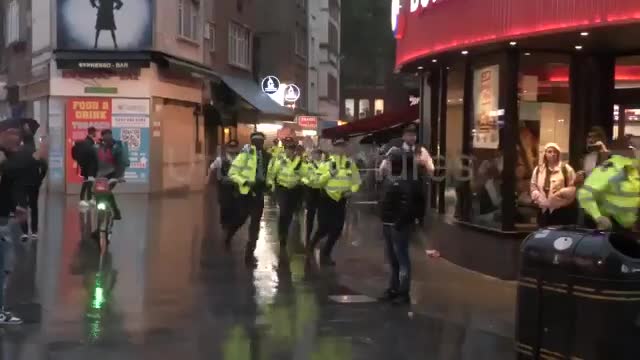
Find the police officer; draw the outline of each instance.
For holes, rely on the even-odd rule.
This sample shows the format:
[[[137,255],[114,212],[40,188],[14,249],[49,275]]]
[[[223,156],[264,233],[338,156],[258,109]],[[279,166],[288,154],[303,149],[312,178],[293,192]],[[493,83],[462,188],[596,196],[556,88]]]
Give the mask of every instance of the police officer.
[[[598,229],[605,230],[612,230],[618,232],[625,232],[633,228],[638,218],[638,210],[640,206],[640,162],[634,158],[617,155],[613,155],[601,165],[593,170],[578,193],[578,199],[581,206],[590,217],[596,222]]]
[[[236,213],[232,222],[228,228],[225,239],[225,243],[229,243],[240,227],[250,218],[249,237],[245,252],[245,260],[248,265],[255,265],[256,261],[254,254],[259,233],[260,225],[264,207],[264,195],[267,188],[267,178],[268,168],[272,155],[264,149],[265,134],[255,131],[251,136],[251,145],[246,145],[232,163],[229,173],[229,178],[237,186],[238,196]]]
[[[315,149],[311,151],[309,159],[305,163],[303,168],[304,174],[302,180],[304,187],[306,211],[306,235],[305,240],[308,245],[310,243],[312,234],[321,196],[321,190],[315,179],[318,170],[323,163],[323,150]]]
[[[335,139],[333,143],[334,153],[318,170],[316,183],[318,187],[322,189],[318,212],[319,226],[307,248],[307,254],[311,255],[319,241],[325,237],[329,237],[321,252],[321,265],[332,266],[336,264],[331,258],[332,251],[343,230],[346,216],[346,202],[351,195],[359,190],[361,182],[359,171],[356,164],[347,154],[347,139]]]
[[[215,183],[220,216],[220,223],[223,230],[227,230],[232,222],[234,214],[234,205],[237,200],[235,196],[235,185],[228,176],[231,165],[238,153],[239,149],[239,143],[235,140],[231,140],[221,149],[221,153],[211,165],[209,173],[209,184]],[[230,246],[229,241],[224,245]]]
[[[278,158],[272,158],[268,174],[268,182],[271,187],[275,189],[279,209],[278,228],[279,241],[281,246],[285,247],[290,224],[301,200],[299,188],[301,182],[304,164],[297,151],[297,146],[295,142],[291,137],[284,140],[284,155]]]

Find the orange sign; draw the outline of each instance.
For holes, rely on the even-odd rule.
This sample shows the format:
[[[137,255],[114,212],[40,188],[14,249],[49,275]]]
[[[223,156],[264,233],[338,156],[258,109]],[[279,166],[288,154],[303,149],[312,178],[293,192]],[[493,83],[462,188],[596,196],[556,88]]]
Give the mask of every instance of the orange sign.
[[[315,130],[317,129],[318,121],[317,117],[313,116],[298,116],[297,121],[298,121],[298,125],[302,127],[304,129],[311,129]]]
[[[89,127],[95,127],[99,133],[101,130],[111,128],[112,113],[111,108],[112,101],[111,98],[77,98],[77,99],[68,99],[66,109],[66,127],[67,149],[66,154],[67,182],[77,184],[82,182],[82,178],[76,162],[71,158],[71,149],[76,141],[84,139],[87,135],[87,131]]]

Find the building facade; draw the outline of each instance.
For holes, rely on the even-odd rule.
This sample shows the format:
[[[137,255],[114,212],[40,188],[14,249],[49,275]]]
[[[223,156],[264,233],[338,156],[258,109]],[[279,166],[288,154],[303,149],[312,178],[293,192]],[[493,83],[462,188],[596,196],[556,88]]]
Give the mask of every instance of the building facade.
[[[16,103],[26,116],[32,116],[41,122],[41,131],[48,133],[50,141],[50,189],[73,194],[78,191],[81,183],[77,167],[70,155],[73,142],[84,137],[89,126],[113,129],[115,135],[128,143],[131,163],[120,191],[139,193],[201,190],[204,185],[206,170],[220,143],[238,135],[238,124],[247,124],[247,132],[262,121],[291,120],[293,116],[290,110],[278,105],[263,94],[253,76],[253,25],[256,8],[249,2],[239,1],[232,8],[227,1],[202,2],[194,0],[170,0],[157,7],[153,0],[115,3],[112,16],[92,8],[90,1],[79,7],[70,0],[29,2],[25,0],[3,1],[2,7],[9,31],[3,38],[11,40],[6,45],[0,63],[6,74],[0,80],[7,83],[7,102]]]
[[[320,119],[324,121],[337,121],[340,117],[339,97],[340,85],[340,37],[341,21],[340,10],[341,4],[340,0],[324,0],[320,1],[310,1],[308,14],[309,34],[308,40],[309,48],[308,62],[309,66],[308,81],[308,112],[320,115]]]
[[[394,1],[393,25],[397,42],[396,67],[405,73],[418,74],[422,84],[423,123],[433,153],[446,161],[447,169],[460,169],[434,183],[432,207],[436,217],[429,229],[445,257],[476,270],[506,278],[516,278],[519,242],[536,227],[537,209],[529,197],[529,183],[533,170],[541,161],[544,145],[549,142],[557,143],[562,150],[562,157],[576,169],[581,170],[588,130],[597,125],[607,133],[609,142],[623,142],[637,147],[639,132],[638,119],[640,99],[640,57],[633,40],[640,31],[640,3],[633,0],[603,0],[590,4],[577,0],[515,0],[487,7],[484,0],[419,1]],[[457,25],[451,28],[451,19],[455,19]],[[474,242],[466,241],[472,235]]]
[[[278,14],[273,16],[259,16],[257,22],[256,47],[258,63],[256,69],[259,79],[268,76],[276,76],[283,83],[297,85],[301,91],[301,96],[296,105],[299,111],[306,111],[308,107],[308,41],[309,37],[308,20],[308,0],[275,0],[257,2],[258,14]]]
[[[390,13],[389,0],[356,0],[348,2],[343,2],[341,8],[341,19],[342,23],[340,40],[342,51],[340,55],[341,62],[340,71],[340,118],[345,121],[351,121],[368,118],[386,112],[398,112],[405,111],[409,105],[408,89],[403,83],[401,76],[394,75],[394,57],[395,43],[392,34],[388,31],[388,27],[380,25],[389,23]]]

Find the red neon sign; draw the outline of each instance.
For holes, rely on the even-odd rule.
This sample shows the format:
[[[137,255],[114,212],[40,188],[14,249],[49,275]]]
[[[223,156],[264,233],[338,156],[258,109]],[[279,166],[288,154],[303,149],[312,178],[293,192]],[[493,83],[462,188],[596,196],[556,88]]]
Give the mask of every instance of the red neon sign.
[[[438,11],[405,11],[406,22],[402,39],[397,41],[397,52],[396,63],[398,67],[420,58],[442,52],[495,42],[512,40],[523,37],[629,23],[640,22],[640,0],[600,0],[596,1],[570,0],[460,0],[443,1],[438,0]],[[409,7],[414,0],[405,0],[402,6]]]

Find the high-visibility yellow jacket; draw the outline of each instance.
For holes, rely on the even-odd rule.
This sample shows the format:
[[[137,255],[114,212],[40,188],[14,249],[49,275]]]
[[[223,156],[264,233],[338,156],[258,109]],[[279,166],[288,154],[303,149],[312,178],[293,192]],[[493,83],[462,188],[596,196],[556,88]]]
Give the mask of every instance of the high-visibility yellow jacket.
[[[272,158],[269,167],[267,184],[272,187],[278,185],[288,189],[292,189],[300,184],[303,174],[303,163],[299,155],[291,159],[285,156],[277,158]]]
[[[252,145],[251,146],[247,145],[243,149],[236,157],[233,161],[229,170],[228,176],[238,187],[240,193],[244,195],[248,194],[251,189],[250,185],[256,182],[257,160],[256,147]],[[270,158],[266,157],[262,161],[270,161]]]
[[[581,207],[594,219],[604,216],[609,217],[625,228],[631,228],[636,222],[640,205],[640,173],[636,165],[636,160],[620,156],[613,156],[594,170],[586,180],[584,186],[578,191],[578,199]]]
[[[280,145],[274,145],[268,150],[271,154],[273,158],[276,158],[282,156],[284,153],[284,147]]]
[[[325,162],[321,161],[307,160],[303,165],[302,172],[303,174],[302,179],[302,183],[307,186],[316,189],[318,189],[322,187],[318,184],[319,180],[318,171]]]
[[[339,201],[348,193],[354,193],[358,191],[361,184],[361,180],[358,168],[353,160],[346,156],[341,156],[333,155],[317,170],[317,185],[321,188],[335,201]]]

